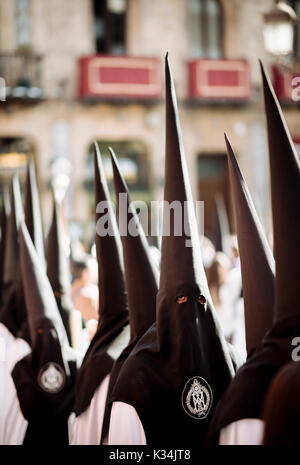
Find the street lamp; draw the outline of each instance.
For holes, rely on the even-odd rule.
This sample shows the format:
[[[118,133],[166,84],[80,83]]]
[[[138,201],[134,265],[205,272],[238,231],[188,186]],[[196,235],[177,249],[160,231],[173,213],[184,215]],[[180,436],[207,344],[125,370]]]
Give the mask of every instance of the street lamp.
[[[265,23],[263,32],[264,36],[264,41],[266,50],[273,55],[278,56],[282,56],[291,54],[293,50],[294,31],[294,27],[297,21],[297,16],[294,10],[282,0],[276,0],[274,7],[268,12],[264,14],[264,19]]]

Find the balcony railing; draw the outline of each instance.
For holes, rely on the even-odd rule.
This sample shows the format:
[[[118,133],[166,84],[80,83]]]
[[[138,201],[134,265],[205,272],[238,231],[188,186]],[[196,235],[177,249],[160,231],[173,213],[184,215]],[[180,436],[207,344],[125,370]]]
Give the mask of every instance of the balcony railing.
[[[141,57],[95,55],[94,55],[92,56],[82,57],[79,61],[79,84],[78,93],[80,98],[91,100],[107,98],[114,99],[144,99],[148,100],[161,98],[162,94],[161,63],[157,58]]]
[[[250,97],[251,93],[250,72],[249,65],[246,60],[208,59],[199,59],[188,62],[189,74],[189,95],[191,99],[201,101],[247,101]]]
[[[43,96],[43,91],[41,83],[41,63],[42,57],[25,53],[20,53],[17,52],[13,53],[0,53],[0,76],[4,79],[6,88],[6,100],[15,99],[28,100],[26,99],[32,100],[41,99]]]

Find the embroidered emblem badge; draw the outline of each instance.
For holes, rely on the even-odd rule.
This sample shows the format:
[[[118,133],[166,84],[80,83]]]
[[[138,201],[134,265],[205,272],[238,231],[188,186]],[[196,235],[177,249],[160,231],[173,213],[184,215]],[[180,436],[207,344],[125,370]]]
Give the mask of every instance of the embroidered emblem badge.
[[[51,393],[57,393],[61,391],[64,387],[66,378],[63,370],[57,363],[51,362],[42,367],[39,373],[38,380],[40,387],[45,391]]]
[[[204,419],[208,414],[212,404],[213,397],[211,388],[207,382],[201,377],[196,376],[188,380],[186,384],[182,393],[182,405],[186,413],[190,416],[196,419]]]

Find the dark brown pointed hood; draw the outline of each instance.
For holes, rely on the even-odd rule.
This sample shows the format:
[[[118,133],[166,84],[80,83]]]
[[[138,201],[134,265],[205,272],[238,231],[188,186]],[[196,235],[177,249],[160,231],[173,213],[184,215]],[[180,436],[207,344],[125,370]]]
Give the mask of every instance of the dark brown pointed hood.
[[[24,417],[28,422],[24,444],[68,444],[68,418],[73,408],[74,392],[74,384],[76,369],[75,355],[69,345],[67,336],[46,271],[38,255],[28,232],[25,222],[21,222],[19,233],[20,251],[20,265],[25,296],[29,327],[31,336],[31,353],[16,363],[12,373],[18,397],[20,408]]]
[[[22,337],[28,340],[28,333],[25,328],[27,320],[27,317],[21,278],[19,262],[19,244],[18,231],[20,223],[24,216],[20,187],[18,177],[14,175],[11,183],[10,196],[11,211],[8,220],[6,229],[5,252],[3,278],[3,289],[0,316],[0,320],[10,331],[13,335]]]
[[[126,285],[128,300],[131,337],[131,343],[136,342],[155,321],[156,309],[156,296],[158,288],[158,278],[159,274],[152,258],[150,249],[134,206],[131,201],[126,183],[122,175],[116,158],[112,149],[110,148],[113,169],[115,190],[118,208],[119,222],[119,226],[120,230],[125,232],[121,236],[123,247]],[[128,227],[129,222],[136,232],[134,236],[129,232]],[[124,197],[124,202],[120,203],[121,195]]]
[[[95,237],[98,266],[99,310],[99,320],[96,333],[92,340],[78,374],[76,386],[76,395],[75,412],[78,416],[87,409],[95,392],[107,374],[111,372],[115,360],[108,352],[117,337],[128,324],[128,312],[123,265],[122,246],[106,180],[102,161],[97,143],[95,143],[94,151],[95,189],[95,211],[96,233]],[[121,350],[125,348],[128,342],[128,336],[123,345]]]
[[[151,250],[134,206],[131,201],[128,188],[120,170],[118,162],[114,153],[113,149],[109,146],[113,168],[114,184],[118,210],[119,227],[122,232],[121,236],[123,247],[123,251],[125,270],[125,277],[129,309],[130,333],[130,340],[116,361],[111,374],[107,398],[109,399],[122,368],[134,348],[145,333],[155,322],[156,314],[156,297],[158,286],[159,272],[151,254]],[[111,407],[111,403],[107,402],[103,423],[101,441],[105,439],[108,433]],[[134,235],[130,234],[130,231],[134,231]]]
[[[41,261],[35,249],[26,226],[22,221],[20,228],[20,260],[22,279],[26,303],[30,333],[33,347],[34,347],[38,328],[43,325],[45,320],[48,320],[55,329],[57,333],[59,340],[61,346],[68,346],[68,342],[66,333],[55,299],[52,289]]]
[[[268,137],[271,184],[271,190],[273,221],[274,255],[276,266],[276,295],[275,316],[276,320],[300,313],[300,295],[299,290],[300,262],[300,247],[299,243],[300,227],[299,203],[300,197],[300,170],[298,157],[278,101],[269,78],[266,73],[261,62],[261,67],[264,95]]]
[[[293,343],[300,333],[300,300],[298,291],[300,271],[299,241],[300,221],[298,212],[300,195],[300,170],[294,147],[271,83],[261,63],[262,78],[264,93],[269,145],[273,223],[274,247],[274,256],[276,264],[274,318],[273,324],[260,343],[253,352],[249,354],[247,360],[237,373],[229,388],[220,401],[210,426],[208,437],[209,442],[217,441],[220,431],[228,425],[239,420],[252,418],[263,419],[264,402],[270,385],[279,370],[293,358]],[[263,288],[258,292],[263,293],[264,289],[271,304],[270,283],[272,276],[267,277],[266,272],[261,276],[261,267],[257,267],[257,284],[260,280]],[[254,260],[259,252],[259,248],[257,244],[254,253],[246,249],[248,263]],[[260,304],[259,298],[255,295],[251,296]],[[251,237],[256,233],[253,229]],[[241,252],[241,260],[245,253]]]
[[[55,296],[56,300],[68,337],[70,344],[71,342],[70,321],[70,317],[73,307],[70,295],[71,289],[69,262],[63,241],[63,230],[62,221],[59,210],[59,206],[53,194],[53,212],[51,225],[48,233],[47,240],[46,261],[47,259],[47,274]]]
[[[37,185],[35,168],[33,159],[31,157],[28,162],[27,171],[26,187],[25,200],[25,204],[24,208],[25,212],[25,220],[28,231],[39,256],[41,260],[46,266],[45,261],[44,243],[41,214],[39,198],[39,194]]]
[[[182,210],[182,220],[176,223],[183,234],[177,235],[174,229],[174,216],[168,217],[168,211],[164,209],[163,224],[162,252],[161,259],[160,292],[173,292],[188,283],[195,288],[196,292],[205,295],[206,300],[212,305],[211,299],[204,270],[194,206],[181,133],[174,85],[167,58],[166,61],[166,144],[164,201],[170,204],[175,201]],[[166,235],[168,223],[170,221],[170,234]]]
[[[101,237],[101,221],[102,215],[96,213],[96,220],[100,221],[96,225],[96,246],[99,276],[98,284],[99,288],[99,316],[101,323],[98,329],[104,331],[108,330],[117,323],[128,318],[128,311],[124,272],[124,266],[122,252],[122,245],[114,213],[104,173],[104,169],[97,144],[95,144],[95,192],[96,208],[101,202],[105,202],[109,210],[107,214],[110,230],[108,235]]]
[[[182,141],[174,86],[169,67],[168,59],[166,59],[166,141],[164,207],[160,284],[156,304],[157,313],[156,321],[140,340],[124,364],[110,398],[111,402],[121,401],[129,404],[135,408],[143,425],[148,446],[159,445],[163,436],[164,444],[169,445],[179,442],[186,445],[203,442],[212,414],[219,399],[227,388],[234,374],[234,370],[228,347],[217,320],[209,292],[201,256],[200,243],[185,156]],[[180,212],[174,227],[174,213],[168,214],[171,204]],[[194,400],[200,395],[204,401],[202,409]],[[166,228],[170,220],[170,228]]]
[[[24,216],[21,194],[20,186],[18,177],[14,175],[12,180],[10,192],[10,197],[11,211],[7,227],[6,256],[5,260],[4,273],[4,284],[7,285],[14,282],[16,277],[16,270],[18,269],[19,259],[18,252],[19,254],[18,245],[18,230],[20,223]]]
[[[237,230],[237,234],[241,264],[244,304],[245,315],[246,345],[248,353],[260,344],[265,334],[271,327],[273,322],[274,308],[274,299],[275,263],[257,214],[245,181],[241,172],[230,143],[226,135],[225,136],[227,148],[229,172]]]

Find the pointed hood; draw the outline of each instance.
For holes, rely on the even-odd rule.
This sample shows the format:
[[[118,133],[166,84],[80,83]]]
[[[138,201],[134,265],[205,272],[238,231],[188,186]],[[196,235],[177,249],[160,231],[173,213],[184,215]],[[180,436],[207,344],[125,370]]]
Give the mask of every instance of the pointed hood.
[[[156,313],[156,299],[158,278],[159,272],[152,256],[150,247],[146,238],[145,234],[134,207],[131,201],[126,183],[121,173],[117,159],[111,147],[109,147],[112,162],[115,192],[118,210],[119,227],[122,232],[121,236],[123,248],[126,287],[128,300],[130,328],[130,339],[114,363],[109,382],[107,398],[109,398],[117,380],[123,365],[138,342],[155,321]],[[101,442],[106,438],[109,428],[111,405],[107,402],[103,421]],[[134,231],[134,235],[130,234],[129,230]]]
[[[33,348],[36,340],[37,330],[45,320],[49,320],[56,330],[59,340],[61,346],[68,346],[68,342],[66,332],[59,312],[55,301],[54,294],[39,257],[35,249],[26,226],[22,221],[20,228],[20,259],[21,271],[27,310],[30,333]]]
[[[100,153],[97,143],[95,143],[94,151],[95,187],[95,207],[96,233],[95,237],[98,266],[99,310],[99,319],[98,326],[77,376],[75,412],[78,416],[87,409],[95,392],[107,374],[111,372],[114,362],[112,346],[122,332],[123,328],[128,326],[128,310],[123,267],[122,246],[106,180]],[[128,344],[128,334],[122,341],[116,342],[121,352]],[[108,234],[102,234],[107,230]]]
[[[219,326],[209,293],[201,255],[200,243],[186,162],[183,148],[174,85],[166,58],[166,139],[165,180],[162,247],[160,285],[156,301],[156,321],[139,341],[123,366],[110,398],[110,402],[124,402],[134,407],[142,423],[148,445],[159,445],[163,436],[164,442],[168,446],[177,442],[187,445],[203,443],[211,416],[219,399],[227,388],[234,374],[234,368],[227,344]],[[198,408],[196,399],[202,396],[203,408]]]
[[[28,422],[23,444],[68,444],[68,417],[73,410],[74,394],[74,384],[76,372],[76,364],[75,355],[69,345],[67,335],[44,267],[35,249],[24,221],[22,221],[19,232],[20,252],[20,266],[27,308],[29,328],[31,337],[31,352],[15,364],[12,372],[12,376],[16,389],[20,408],[24,417]]]
[[[274,299],[275,291],[274,287],[275,275],[275,263],[257,214],[248,189],[229,141],[225,134],[225,139],[227,147],[228,162],[234,209],[236,221],[239,250],[241,263],[245,318],[246,340],[246,345],[248,353],[260,344],[265,334],[271,327],[273,322],[274,308]]]
[[[56,300],[68,337],[70,343],[71,343],[70,320],[70,315],[73,309],[73,307],[70,296],[71,289],[69,263],[66,253],[63,241],[63,227],[58,205],[53,194],[53,209],[52,222],[48,233],[46,257],[47,261],[47,275],[53,290]]]
[[[28,341],[29,334],[25,327],[27,323],[27,317],[21,278],[19,262],[19,243],[18,232],[19,226],[24,217],[21,194],[18,177],[14,175],[11,183],[10,198],[11,211],[8,220],[6,228],[4,265],[2,289],[2,294],[0,314],[0,320],[10,331],[13,335],[22,337]]]
[[[110,234],[103,237],[99,234],[98,228],[101,229],[101,215],[96,214],[96,221],[100,219],[100,221],[96,226],[96,245],[99,280],[98,278],[99,294],[99,321],[101,322],[98,328],[102,332],[108,330],[117,323],[128,318],[127,298],[125,285],[124,268],[122,252],[122,245],[114,213],[104,173],[104,169],[100,155],[98,146],[95,142],[94,167],[95,165],[95,193],[96,209],[100,202],[105,202],[108,209],[107,216],[110,228]]]
[[[183,233],[177,236],[174,230],[174,217],[169,218],[169,212],[164,208],[160,283],[160,288],[172,292],[186,283],[191,284],[197,288],[200,293],[205,294],[206,299],[211,301],[203,265],[198,231],[187,167],[180,127],[176,97],[174,85],[169,66],[168,60],[166,57],[166,123],[165,178],[164,201],[169,203],[176,202],[182,212],[182,220],[177,222],[180,229]],[[170,224],[170,234],[166,236],[169,222]]]
[[[115,190],[118,208],[120,231],[128,232],[124,235],[121,235],[123,250],[125,270],[126,286],[128,298],[131,338],[131,343],[138,340],[155,321],[156,309],[156,296],[158,288],[158,271],[154,263],[148,243],[134,206],[131,201],[126,183],[122,175],[116,158],[113,150],[109,148],[111,155],[113,170]],[[130,232],[128,226],[129,221],[135,233],[134,237]],[[124,201],[120,201],[123,196]]]
[[[218,251],[221,251],[228,254],[228,246],[230,235],[229,222],[225,205],[224,198],[221,193],[217,193],[215,198],[216,210],[216,228],[214,240],[215,249]]]
[[[270,81],[261,63],[262,78],[264,93],[269,145],[269,150],[273,220],[274,256],[276,265],[274,319],[273,324],[254,351],[250,353],[245,363],[240,369],[233,380],[229,388],[220,401],[210,426],[208,437],[209,442],[216,441],[221,430],[228,425],[242,419],[263,419],[263,409],[269,386],[279,370],[291,360],[292,348],[291,343],[300,333],[300,299],[298,289],[299,285],[300,267],[299,245],[300,219],[298,215],[300,194],[300,172],[299,165],[293,145],[278,102]],[[266,267],[258,266],[255,271],[258,277],[256,285],[262,284],[264,288],[252,297],[255,301],[255,305],[261,305],[261,298],[268,298],[270,305],[272,300],[270,282],[272,278]],[[249,265],[262,253],[262,245],[255,244],[255,253],[247,249],[246,254]],[[252,237],[255,233],[255,229],[246,233]],[[244,254],[241,250],[241,261]],[[267,297],[262,297],[264,291]],[[267,317],[271,320],[271,314]]]
[[[274,255],[276,266],[276,288],[275,317],[277,321],[288,316],[299,314],[300,310],[299,278],[300,274],[300,245],[299,241],[300,229],[299,201],[300,197],[300,170],[298,158],[278,101],[269,78],[261,62],[261,69],[264,95],[268,137],[271,184],[271,190],[273,221]]]
[[[39,195],[36,178],[35,166],[32,158],[30,158],[28,163],[27,170],[26,186],[25,201],[25,220],[27,228],[41,261],[45,264],[44,240],[43,238],[42,221],[40,208]]]
[[[9,285],[15,282],[16,274],[16,270],[18,270],[19,262],[18,237],[18,230],[20,223],[24,216],[21,194],[20,186],[18,177],[14,175],[12,180],[10,193],[10,197],[11,211],[7,226],[7,231],[6,248],[4,270],[4,285]]]
[[[61,296],[70,293],[70,274],[68,260],[65,251],[62,222],[58,204],[53,193],[53,210],[51,226],[50,227],[47,238],[47,274],[55,295],[56,296]]]

